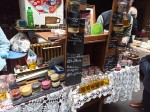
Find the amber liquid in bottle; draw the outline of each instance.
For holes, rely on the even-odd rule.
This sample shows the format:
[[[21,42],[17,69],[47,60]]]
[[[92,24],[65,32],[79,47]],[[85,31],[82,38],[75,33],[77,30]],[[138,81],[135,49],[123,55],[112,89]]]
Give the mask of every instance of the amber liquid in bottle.
[[[7,95],[6,91],[1,91],[0,89],[0,100],[6,100],[7,99]]]
[[[108,78],[104,78],[103,81],[105,86],[108,85],[109,85],[109,79]]]
[[[100,87],[100,80],[98,80],[100,79],[96,80],[95,84],[96,88],[96,89]]]
[[[127,19],[127,14],[125,13],[121,22],[122,23],[124,27],[129,27],[130,26],[130,22],[128,18]]]
[[[36,62],[31,62],[28,64],[28,68],[31,70],[34,70],[36,67]]]

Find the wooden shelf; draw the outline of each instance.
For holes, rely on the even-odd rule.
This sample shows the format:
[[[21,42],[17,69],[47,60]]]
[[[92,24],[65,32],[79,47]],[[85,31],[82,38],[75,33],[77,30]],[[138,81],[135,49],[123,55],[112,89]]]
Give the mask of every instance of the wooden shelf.
[[[59,28],[65,29],[65,26],[52,26],[48,28],[43,28],[33,29],[23,28],[15,27],[16,30],[21,31],[50,31],[50,29]]]
[[[93,35],[88,35],[84,37],[84,44],[92,43],[105,42],[107,41],[108,34],[106,32],[105,34]]]

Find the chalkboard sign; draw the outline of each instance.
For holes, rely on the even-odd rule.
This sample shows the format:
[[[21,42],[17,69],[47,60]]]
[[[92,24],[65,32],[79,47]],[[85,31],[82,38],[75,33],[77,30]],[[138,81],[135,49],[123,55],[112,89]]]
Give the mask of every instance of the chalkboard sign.
[[[82,33],[76,33],[72,34],[74,33],[68,35],[67,41],[67,45],[66,60],[66,75],[65,84],[66,86],[73,85],[77,84],[81,82],[82,72],[82,65],[83,57],[84,41],[84,32]]]

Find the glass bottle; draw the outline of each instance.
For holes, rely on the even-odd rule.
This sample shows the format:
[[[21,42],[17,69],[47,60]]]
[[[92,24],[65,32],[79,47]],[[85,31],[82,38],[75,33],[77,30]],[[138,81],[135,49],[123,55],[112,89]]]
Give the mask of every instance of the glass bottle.
[[[7,81],[1,80],[0,81],[0,101],[3,101],[7,99],[7,98],[8,84],[5,82]]]
[[[130,21],[127,17],[127,13],[125,11],[123,14],[123,18],[121,22],[123,24],[123,28],[124,26],[125,28],[130,26]]]

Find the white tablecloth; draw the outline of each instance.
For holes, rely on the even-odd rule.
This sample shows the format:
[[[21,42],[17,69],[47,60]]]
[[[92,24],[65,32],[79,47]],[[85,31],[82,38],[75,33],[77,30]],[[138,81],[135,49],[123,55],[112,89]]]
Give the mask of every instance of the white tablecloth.
[[[0,109],[0,112],[45,112],[76,112],[77,108],[79,108],[85,104],[87,102],[97,97],[105,96],[109,94],[111,94],[111,96],[107,98],[106,97],[105,103],[109,103],[116,102],[119,100],[123,101],[132,99],[132,94],[134,91],[136,92],[141,89],[140,88],[139,71],[139,66],[136,66],[132,67],[125,67],[127,68],[120,70],[122,71],[116,71],[112,72],[107,75],[110,79],[110,85],[102,87],[98,89],[94,90],[89,93],[84,94],[86,95],[78,94],[78,90],[79,86],[76,86],[76,89],[72,88],[74,87],[63,87],[63,89],[58,91],[36,99],[32,100],[26,104],[23,103],[23,104],[16,106],[13,107],[11,104],[10,100],[2,106],[6,108]],[[96,77],[106,77],[100,75]],[[0,107],[2,107],[1,104]],[[8,108],[7,106],[8,103]]]
[[[108,86],[104,86],[100,88],[94,90],[88,93],[84,94],[78,94],[79,86],[76,86],[78,87],[74,90],[71,90],[69,94],[69,98],[68,99],[70,103],[71,110],[72,112],[76,112],[78,108],[79,108],[85,104],[86,103],[93,99],[97,98],[98,97],[100,98],[102,96],[106,96],[112,93],[112,80],[110,78],[112,74],[105,75],[101,75],[101,74],[97,76],[93,76],[93,78],[95,77],[97,79],[101,79],[108,78],[110,79],[109,84]],[[91,77],[88,77],[84,79],[81,81],[84,82],[87,80],[91,79]]]
[[[150,50],[139,47],[137,47],[132,44],[129,46],[134,50],[139,52],[139,57],[141,58],[147,56],[145,55],[150,55]]]
[[[106,98],[105,103],[109,103],[116,102],[119,100],[123,101],[128,100],[132,100],[132,96],[133,92],[136,92],[140,90],[140,85],[139,70],[139,66],[133,66],[131,67],[125,67],[127,68],[120,70],[122,71],[115,71],[111,73],[113,75],[111,75],[112,77],[110,78],[114,81],[112,83],[113,87],[112,91],[112,95]]]

